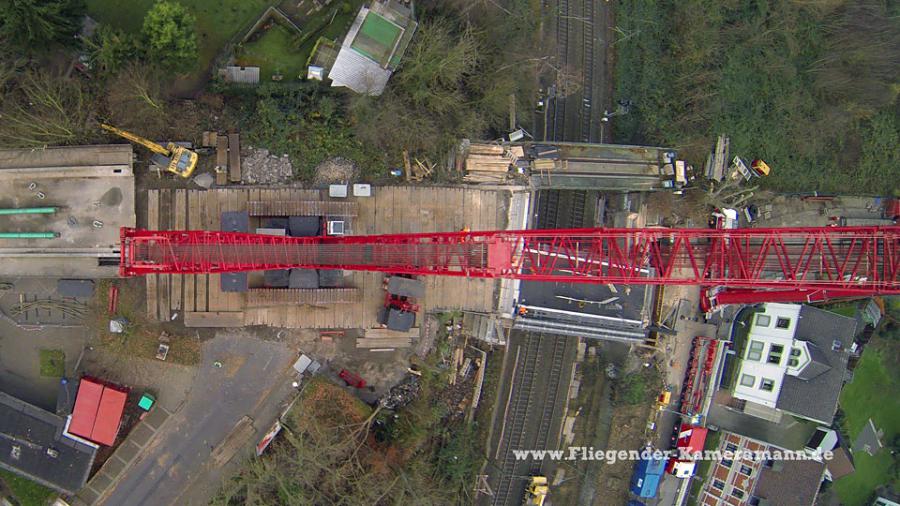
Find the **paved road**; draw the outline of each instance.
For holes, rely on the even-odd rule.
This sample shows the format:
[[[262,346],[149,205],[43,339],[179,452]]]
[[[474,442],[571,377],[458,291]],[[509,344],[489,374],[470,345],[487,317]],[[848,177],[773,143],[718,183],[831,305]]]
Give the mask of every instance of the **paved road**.
[[[259,414],[272,412],[290,391],[289,369],[294,357],[294,352],[281,344],[257,340],[243,335],[219,334],[216,338],[204,344],[202,365],[185,404],[162,429],[157,437],[100,504],[139,506],[204,503],[223,478],[221,469],[210,468],[207,462],[213,449],[221,443],[245,414],[255,419],[256,432],[267,430],[271,420]],[[213,366],[216,360],[224,365],[220,368]]]

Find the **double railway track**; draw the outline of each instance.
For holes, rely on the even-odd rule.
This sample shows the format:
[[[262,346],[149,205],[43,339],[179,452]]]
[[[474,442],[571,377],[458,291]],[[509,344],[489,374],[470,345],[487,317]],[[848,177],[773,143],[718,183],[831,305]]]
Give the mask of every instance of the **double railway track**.
[[[500,473],[491,504],[498,506],[520,504],[525,475],[537,475],[543,473],[543,461],[523,462],[515,458],[514,450],[547,449],[552,440],[551,436],[554,420],[560,410],[559,401],[560,384],[566,364],[565,359],[569,338],[561,336],[527,333],[518,349],[509,406],[499,445],[499,455],[497,462]],[[538,390],[544,388],[543,394]]]

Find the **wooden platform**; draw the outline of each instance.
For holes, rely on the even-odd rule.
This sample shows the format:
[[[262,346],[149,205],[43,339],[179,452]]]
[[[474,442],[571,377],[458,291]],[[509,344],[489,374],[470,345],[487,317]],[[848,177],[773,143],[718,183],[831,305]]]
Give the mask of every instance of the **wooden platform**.
[[[373,328],[378,326],[377,316],[384,299],[381,273],[355,272],[345,278],[347,288],[356,288],[361,297],[351,302],[327,304],[294,304],[259,307],[259,301],[250,302],[246,293],[222,292],[218,275],[165,275],[147,276],[147,310],[151,317],[166,321],[176,313],[243,313],[243,324],[298,328]],[[506,228],[509,193],[458,187],[437,187],[397,186],[393,187],[373,187],[373,197],[340,199],[331,202],[356,202],[358,216],[345,220],[352,235],[452,231],[467,227],[474,231]],[[289,189],[245,189],[169,190],[149,190],[148,201],[148,229],[219,229],[220,213],[226,211],[249,211],[249,202],[278,202],[319,200],[319,190]],[[430,277],[426,280],[426,291],[421,303],[420,317],[428,311],[461,309],[484,312],[493,311],[499,283],[495,280],[437,277]],[[260,218],[250,217],[250,229],[255,230],[261,223]],[[260,277],[251,272],[251,280]],[[262,287],[251,281],[251,287]]]

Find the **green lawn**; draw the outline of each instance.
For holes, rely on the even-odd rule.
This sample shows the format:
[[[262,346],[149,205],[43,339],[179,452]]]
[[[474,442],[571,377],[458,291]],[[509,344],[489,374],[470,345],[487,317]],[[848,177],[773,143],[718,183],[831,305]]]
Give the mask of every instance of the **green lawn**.
[[[850,303],[848,303],[833,305],[826,308],[829,311],[840,315],[852,318],[856,316],[857,309],[857,305],[854,301]]]
[[[265,0],[179,0],[197,19],[198,46],[200,55],[197,72],[204,72],[227,41],[240,31],[248,29],[269,5],[276,3]],[[156,0],[86,0],[89,15],[98,21],[116,26],[132,33],[139,33],[142,27],[143,17]]]
[[[5,470],[0,470],[0,478],[12,492],[12,494],[18,503],[22,506],[43,506],[47,504],[50,498],[54,496],[55,492],[34,482]]]
[[[866,349],[862,358],[854,373],[853,382],[845,387],[841,396],[840,403],[846,417],[846,427],[851,439],[856,437],[869,418],[873,420],[877,428],[884,430],[883,442],[887,445],[900,430],[900,399],[895,395],[900,386],[896,372],[892,372],[885,366],[883,346],[888,346],[890,342],[879,341],[876,337]],[[835,491],[845,506],[861,506],[866,504],[872,493],[878,486],[889,482],[891,478],[891,457],[888,450],[884,449],[873,458],[864,453],[854,454],[855,473],[841,479],[834,484]]]
[[[48,377],[61,377],[65,375],[65,355],[62,350],[54,349],[41,349],[39,353],[40,363],[40,375]]]
[[[261,71],[260,82],[268,82],[277,71],[283,75],[285,81],[295,80],[299,75],[305,77],[307,63],[317,40],[322,37],[332,40],[341,40],[355,17],[363,0],[350,0],[342,3],[335,2],[331,8],[324,9],[304,20],[300,27],[304,31],[302,35],[304,41],[300,47],[295,47],[293,31],[277,24],[258,39],[239,48],[236,55],[237,63],[243,66],[259,66]],[[346,10],[341,7],[345,4],[349,6]]]
[[[294,48],[292,42],[294,34],[283,26],[277,24],[268,30],[258,39],[250,43],[246,43],[238,52],[237,63],[242,66],[260,66],[260,82],[268,82],[273,74],[281,73],[286,81],[295,80],[301,75],[305,76],[305,66],[309,50],[304,53]]]

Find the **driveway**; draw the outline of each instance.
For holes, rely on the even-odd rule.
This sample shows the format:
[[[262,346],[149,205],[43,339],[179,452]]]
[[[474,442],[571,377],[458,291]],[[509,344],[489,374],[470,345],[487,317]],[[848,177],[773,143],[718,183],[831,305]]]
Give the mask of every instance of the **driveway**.
[[[156,438],[98,504],[141,506],[181,504],[205,504],[221,482],[224,473],[222,467],[210,465],[210,455],[233,431],[245,415],[253,419],[253,435],[268,430],[281,402],[291,391],[289,370],[295,356],[295,352],[282,344],[259,340],[241,332],[223,332],[203,345],[201,365],[185,403],[161,429]],[[249,437],[242,437],[241,448],[253,445]]]

